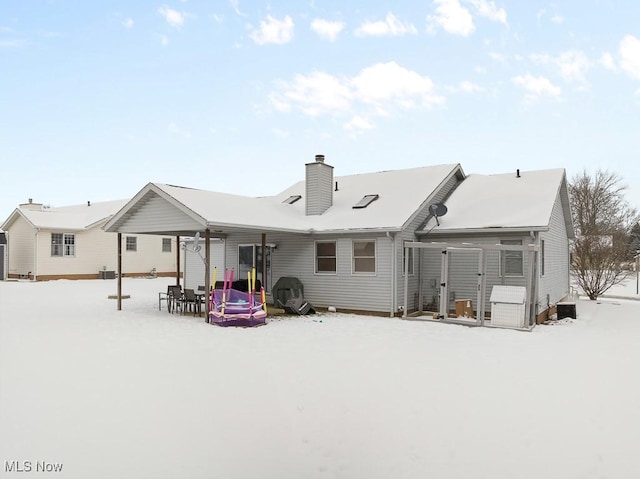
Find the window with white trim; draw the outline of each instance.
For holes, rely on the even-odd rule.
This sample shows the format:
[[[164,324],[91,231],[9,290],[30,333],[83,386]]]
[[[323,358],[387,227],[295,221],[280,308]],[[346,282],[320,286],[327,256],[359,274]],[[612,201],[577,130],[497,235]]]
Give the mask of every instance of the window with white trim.
[[[162,252],[168,252],[170,253],[172,249],[171,244],[172,246],[172,239],[170,238],[162,238]]]
[[[540,272],[541,276],[545,276],[545,240],[541,239],[540,250],[540,261],[541,263],[540,268]]]
[[[376,270],[376,244],[375,240],[353,240],[353,252],[352,273],[371,273],[375,274]]]
[[[500,270],[501,276],[510,277],[518,277],[524,275],[523,260],[523,250],[518,251],[502,250],[500,257]],[[501,245],[515,245],[522,246],[522,240],[502,240]]]
[[[57,233],[51,233],[51,256],[62,257],[71,257],[75,256],[75,234]]]
[[[336,273],[337,269],[336,241],[317,241],[315,244],[315,273]]]
[[[126,251],[135,252],[137,251],[137,237],[130,236],[126,236]]]

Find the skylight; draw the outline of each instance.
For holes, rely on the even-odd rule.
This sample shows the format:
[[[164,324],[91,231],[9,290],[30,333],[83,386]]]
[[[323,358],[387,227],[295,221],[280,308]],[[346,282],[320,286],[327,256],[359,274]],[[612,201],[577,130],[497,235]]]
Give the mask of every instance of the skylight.
[[[283,203],[290,204],[292,204],[301,199],[301,195],[292,195],[283,201]]]
[[[365,208],[374,201],[378,199],[380,195],[376,194],[371,194],[373,195],[366,195],[356,204],[351,208],[356,209],[360,209]]]

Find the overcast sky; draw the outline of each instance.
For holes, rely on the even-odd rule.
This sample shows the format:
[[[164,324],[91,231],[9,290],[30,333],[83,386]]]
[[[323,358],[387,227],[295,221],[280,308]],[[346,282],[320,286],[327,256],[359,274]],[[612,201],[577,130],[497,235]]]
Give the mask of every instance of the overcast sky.
[[[131,197],[150,181],[256,196],[274,194],[304,178],[304,163],[324,153],[336,176],[445,163],[460,163],[467,174],[564,167],[570,178],[582,170],[608,169],[619,173],[629,186],[627,199],[640,208],[640,2],[503,0],[361,1],[142,1],[2,0],[0,8],[0,223],[28,197],[53,207]]]

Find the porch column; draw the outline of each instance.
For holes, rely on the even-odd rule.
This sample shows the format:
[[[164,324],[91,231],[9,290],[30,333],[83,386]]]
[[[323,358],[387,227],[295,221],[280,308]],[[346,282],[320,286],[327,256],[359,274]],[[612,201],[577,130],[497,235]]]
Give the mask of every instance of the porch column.
[[[181,252],[180,245],[180,235],[176,236],[176,245],[177,243],[176,252],[176,286],[180,286],[180,250]]]
[[[262,276],[261,281],[262,287],[265,288],[265,292],[266,290],[266,270],[267,266],[266,253],[266,233],[262,233],[261,237],[262,259]]]
[[[117,281],[117,309],[119,312],[122,308],[122,234],[117,232],[117,243],[118,241],[117,250],[117,268],[118,272]]]
[[[205,231],[205,297],[205,321],[209,323],[209,315],[210,299],[209,297],[211,289],[210,267],[211,263],[210,234],[210,230],[208,227]]]

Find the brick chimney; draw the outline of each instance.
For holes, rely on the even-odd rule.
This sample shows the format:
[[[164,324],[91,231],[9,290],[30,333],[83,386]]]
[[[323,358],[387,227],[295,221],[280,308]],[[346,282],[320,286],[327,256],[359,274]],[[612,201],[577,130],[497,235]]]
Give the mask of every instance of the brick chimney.
[[[332,206],[333,198],[333,167],[324,162],[324,155],[315,155],[315,162],[306,164],[305,188],[306,208],[306,215],[321,215]]]

